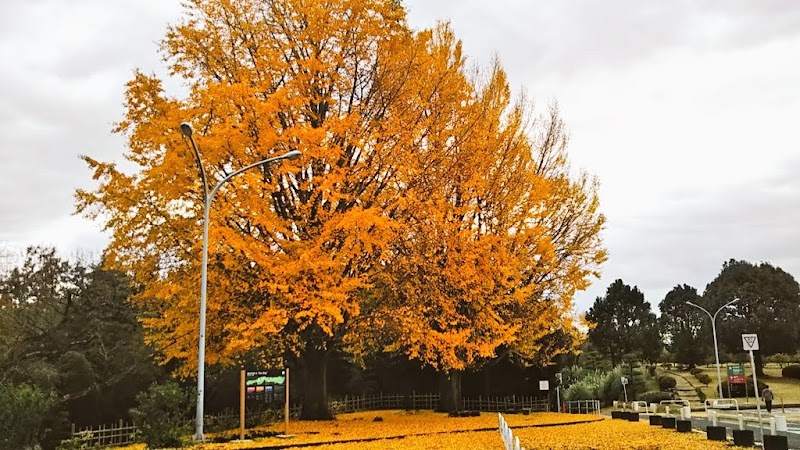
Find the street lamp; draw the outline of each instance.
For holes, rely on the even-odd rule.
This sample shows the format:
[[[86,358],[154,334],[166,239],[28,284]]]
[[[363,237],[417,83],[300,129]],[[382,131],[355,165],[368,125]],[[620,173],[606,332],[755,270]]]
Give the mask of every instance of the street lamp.
[[[262,160],[239,169],[222,178],[209,192],[206,175],[197,146],[193,138],[193,130],[190,124],[184,123],[180,124],[181,133],[189,139],[200,169],[201,178],[203,183],[204,203],[203,232],[203,242],[201,272],[200,310],[198,367],[197,393],[195,441],[204,441],[203,426],[204,386],[205,340],[206,316],[207,277],[208,247],[209,216],[211,202],[215,194],[221,186],[235,176],[250,169],[268,164],[272,162],[284,159],[295,159],[302,155],[300,151],[294,150],[282,155]]]
[[[719,398],[723,398],[723,394],[721,380],[721,372],[719,359],[718,346],[715,323],[716,317],[719,312],[728,306],[740,300],[739,298],[736,298],[728,302],[720,307],[713,315],[706,309],[690,301],[686,301],[686,304],[698,308],[707,314],[711,319],[715,353],[718,383]]]

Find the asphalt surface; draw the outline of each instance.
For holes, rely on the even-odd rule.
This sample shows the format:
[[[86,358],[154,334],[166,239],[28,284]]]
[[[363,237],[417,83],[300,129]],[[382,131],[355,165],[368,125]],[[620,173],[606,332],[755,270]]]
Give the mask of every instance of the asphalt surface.
[[[778,432],[775,434],[787,437],[788,445],[790,450],[800,450],[800,424],[796,423],[789,423],[787,427],[788,432]],[[691,417],[693,429],[697,430],[706,431],[707,427],[712,425],[711,421],[700,417]],[[717,425],[726,427],[729,440],[733,440],[733,430],[738,428],[738,423],[719,420]],[[754,432],[754,437],[757,444],[761,442],[761,432],[757,424],[747,423],[746,421],[745,428]],[[763,422],[763,429],[764,435],[770,434],[769,422],[765,415]],[[640,414],[640,420],[649,421],[649,415],[645,414]],[[800,410],[796,410],[792,412],[799,412]],[[788,414],[789,409],[785,410]]]

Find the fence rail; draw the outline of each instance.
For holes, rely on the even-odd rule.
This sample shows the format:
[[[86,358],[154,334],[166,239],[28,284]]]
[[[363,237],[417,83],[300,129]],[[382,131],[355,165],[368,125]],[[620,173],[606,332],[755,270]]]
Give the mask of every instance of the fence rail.
[[[74,424],[72,426],[71,435],[73,439],[78,439],[82,444],[86,444],[91,446],[104,447],[124,445],[132,444],[136,442],[137,429],[135,425],[121,421],[120,420],[118,424],[102,425],[95,427],[84,427],[77,429]]]
[[[566,412],[573,414],[600,414],[600,409],[601,405],[599,400],[579,400],[575,401],[566,401]]]
[[[335,414],[374,410],[397,409],[436,409],[440,398],[439,394],[414,394],[408,395],[382,394],[370,396],[347,396],[340,398],[330,398],[329,403],[330,411]],[[103,425],[96,427],[82,427],[78,429],[73,425],[71,438],[80,440],[81,444],[97,447],[105,447],[130,444],[136,442],[137,428],[133,425],[121,421],[117,424]],[[550,410],[549,400],[532,397],[509,396],[505,397],[486,397],[480,396],[476,398],[462,398],[460,406],[466,410],[475,410],[487,412],[500,412],[526,410],[533,412],[545,412]],[[221,414],[205,416],[206,429],[228,429],[238,427],[239,421],[238,412],[230,411]],[[245,420],[248,427],[260,423],[283,420],[283,409],[278,410],[246,411]],[[290,417],[299,417],[302,409],[298,404],[290,408]],[[188,420],[181,425],[189,427],[193,424],[193,420]]]

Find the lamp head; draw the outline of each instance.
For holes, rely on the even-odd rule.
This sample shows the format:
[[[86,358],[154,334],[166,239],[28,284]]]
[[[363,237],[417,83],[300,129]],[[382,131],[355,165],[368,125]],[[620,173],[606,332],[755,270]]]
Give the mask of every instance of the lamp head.
[[[302,154],[302,152],[298,150],[293,150],[283,155],[282,159],[287,159],[294,160],[299,158]]]
[[[183,135],[189,138],[192,138],[193,134],[193,130],[191,125],[187,122],[183,122],[180,126],[180,129]]]

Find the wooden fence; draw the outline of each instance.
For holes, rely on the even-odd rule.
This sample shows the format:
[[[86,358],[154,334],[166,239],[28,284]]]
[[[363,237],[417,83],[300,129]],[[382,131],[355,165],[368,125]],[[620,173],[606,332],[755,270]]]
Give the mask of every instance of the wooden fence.
[[[374,410],[399,409],[412,409],[431,410],[436,408],[439,400],[439,394],[414,394],[409,395],[383,394],[368,396],[349,396],[329,399],[329,407],[332,413],[336,414]],[[80,440],[81,444],[98,447],[104,447],[130,444],[136,442],[138,429],[133,425],[121,421],[117,424],[77,428],[72,425],[72,438]],[[549,411],[549,400],[532,397],[509,396],[505,397],[480,397],[474,398],[464,398],[461,403],[462,409],[495,412],[527,410],[533,412]],[[238,412],[230,411],[220,414],[204,416],[204,427],[208,430],[220,430],[236,428],[240,422]],[[248,427],[258,424],[283,420],[283,409],[278,410],[247,411],[245,418]],[[290,418],[298,418],[301,412],[301,406],[295,405],[290,408]],[[190,428],[194,423],[193,419],[181,424]]]
[[[120,420],[118,424],[102,425],[95,427],[82,427],[78,429],[72,423],[71,437],[78,440],[82,443],[81,444],[100,447],[117,446],[132,444],[136,442],[137,428],[131,423],[127,423]]]

